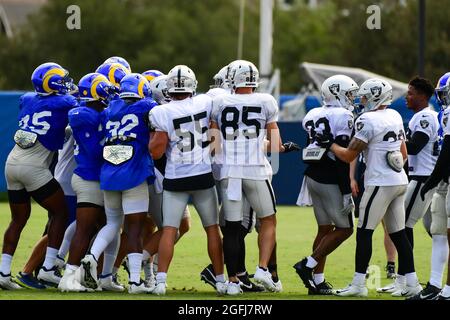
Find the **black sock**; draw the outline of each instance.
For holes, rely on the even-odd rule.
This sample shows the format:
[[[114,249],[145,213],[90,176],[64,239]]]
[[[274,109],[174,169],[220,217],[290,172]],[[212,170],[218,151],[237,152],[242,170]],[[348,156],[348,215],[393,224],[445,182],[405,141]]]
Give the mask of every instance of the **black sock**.
[[[406,235],[410,244],[413,249],[414,247],[414,243],[413,228],[405,227],[405,229]]]
[[[228,276],[236,276],[238,269],[238,261],[241,248],[239,244],[241,221],[234,222],[226,221],[223,230],[223,245],[224,257],[225,263],[227,268]]]
[[[404,229],[397,232],[389,234],[389,235],[395,246],[397,250],[398,254],[398,274],[403,275],[410,273],[415,271],[414,266],[414,262],[413,251],[410,243],[408,240],[407,235],[405,229]]]
[[[356,241],[355,267],[355,272],[365,274],[367,270],[370,260],[372,253],[372,240],[373,230],[357,228]]]
[[[240,228],[239,241],[239,245],[240,249],[238,259],[237,266],[237,270],[240,272],[244,272],[246,269],[245,261],[246,253],[245,242],[245,238],[248,233],[247,229],[241,225]]]

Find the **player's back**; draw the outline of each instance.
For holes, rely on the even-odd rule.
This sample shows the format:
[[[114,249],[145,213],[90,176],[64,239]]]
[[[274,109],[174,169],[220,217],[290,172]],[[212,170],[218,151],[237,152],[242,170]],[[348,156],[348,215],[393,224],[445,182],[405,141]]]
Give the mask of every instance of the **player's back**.
[[[11,152],[8,158],[9,164],[23,164],[27,165],[48,167],[52,161],[55,151],[63,147],[65,135],[65,131],[68,121],[67,114],[69,110],[77,105],[75,98],[69,95],[58,95],[42,96],[35,93],[28,93],[23,95],[20,99],[19,125],[19,129],[16,133],[15,137],[16,145]],[[22,144],[22,147],[18,146]]]
[[[365,113],[359,117],[355,124],[356,132],[355,137],[369,144],[364,152],[364,156],[366,161],[365,185],[382,186],[404,185],[408,183],[407,177],[405,171],[397,172],[390,168],[386,159],[388,151],[400,151],[401,144],[405,140],[405,136],[402,119],[399,113],[392,109],[385,109]]]
[[[146,99],[135,101],[120,100],[113,100],[104,112],[105,144],[103,152],[105,161],[102,167],[100,176],[101,188],[104,190],[128,190],[140,184],[153,174],[151,165],[152,163],[148,150],[149,134],[148,123],[147,121],[149,112],[153,106],[152,101]],[[120,154],[119,159],[116,157]]]
[[[254,93],[250,94],[225,94],[215,97],[213,101],[213,120],[216,121],[221,132],[224,157],[223,162],[228,166],[244,167],[259,166],[265,167],[267,162],[265,155],[265,148],[266,128],[267,124],[278,121],[278,106],[273,96],[265,93]]]
[[[209,151],[209,143],[207,135],[209,124],[212,99],[208,96],[204,94],[181,100],[174,100],[166,104],[158,106],[152,110],[150,120],[153,126],[158,130],[167,132],[169,140],[169,144],[166,150],[167,159],[165,171],[165,178],[170,179],[176,179],[200,175],[211,172],[211,163]]]

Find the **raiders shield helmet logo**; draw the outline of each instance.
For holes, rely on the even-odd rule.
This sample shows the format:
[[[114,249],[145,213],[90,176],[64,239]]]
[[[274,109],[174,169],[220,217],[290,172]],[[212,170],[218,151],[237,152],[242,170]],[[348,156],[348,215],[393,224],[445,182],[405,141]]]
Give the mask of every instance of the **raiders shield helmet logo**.
[[[338,84],[334,84],[328,87],[330,92],[332,92],[330,93],[336,96],[339,94],[340,89],[340,85]]]
[[[429,122],[426,120],[420,120],[420,124],[423,129],[427,128],[429,126]]]
[[[378,86],[374,87],[373,87],[370,89],[372,94],[375,97],[373,98],[377,98],[381,95],[382,89],[382,88]]]
[[[360,122],[358,122],[356,127],[357,131],[359,131],[364,127],[364,123]]]
[[[348,127],[349,129],[353,129],[353,121],[354,120],[350,119],[348,121]]]

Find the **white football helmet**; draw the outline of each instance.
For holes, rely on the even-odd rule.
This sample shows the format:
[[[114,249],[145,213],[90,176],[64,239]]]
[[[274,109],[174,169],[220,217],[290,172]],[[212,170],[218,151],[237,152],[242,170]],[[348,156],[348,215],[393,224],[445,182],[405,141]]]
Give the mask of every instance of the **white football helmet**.
[[[154,78],[150,83],[150,88],[152,95],[152,97],[159,105],[167,103],[171,101],[170,97],[168,93],[167,84],[167,76],[165,75],[161,75],[161,76]]]
[[[244,60],[236,60],[230,64],[230,73],[229,71],[231,81],[231,85],[234,90],[241,87],[248,87],[257,88],[259,84],[259,72],[256,66],[252,62]]]
[[[361,86],[357,94],[360,99],[360,104],[364,106],[364,112],[374,110],[383,105],[391,105],[393,98],[393,90],[391,85],[387,81],[375,78],[373,78],[365,81]]]
[[[227,65],[219,70],[219,72],[213,77],[214,83],[214,85],[210,87],[212,88],[218,88],[229,89],[230,87],[229,75],[230,65]]]
[[[345,108],[353,112],[354,106],[354,99],[359,88],[355,81],[351,78],[347,76],[343,75],[335,75],[328,78],[322,83],[321,92],[323,101],[326,106],[337,106]]]
[[[194,95],[197,87],[197,83],[196,77],[193,71],[188,67],[184,65],[177,65],[170,70],[167,76],[167,88],[169,93],[190,93]]]

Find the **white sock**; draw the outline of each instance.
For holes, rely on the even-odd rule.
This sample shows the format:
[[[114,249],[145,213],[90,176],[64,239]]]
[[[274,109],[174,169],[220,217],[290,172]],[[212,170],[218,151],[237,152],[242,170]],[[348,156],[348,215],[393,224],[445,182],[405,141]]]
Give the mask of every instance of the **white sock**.
[[[405,286],[406,284],[406,277],[404,275],[400,275],[398,273],[395,281],[395,282],[400,285]]]
[[[74,265],[66,264],[66,270],[76,271],[77,270],[79,266]]]
[[[365,285],[366,278],[366,274],[365,273],[361,273],[355,272],[354,277],[352,283],[352,285],[356,285],[361,286]]]
[[[129,281],[131,282],[140,283],[140,276],[142,261],[142,253],[129,253],[128,256],[130,274],[130,278]]]
[[[119,249],[120,241],[120,236],[117,232],[116,236],[111,242],[105,249],[104,254],[103,266],[102,271],[102,275],[107,275],[112,274],[115,261],[117,257],[117,254]]]
[[[142,260],[145,261],[149,260],[150,256],[151,256],[149,252],[148,251],[144,249],[143,252]]]
[[[123,222],[124,217],[121,211],[112,210],[112,209],[105,208],[106,213],[107,223],[98,233],[92,246],[90,251],[93,256],[98,260],[100,256],[105,250],[106,248],[118,235]]]
[[[445,285],[444,289],[442,290],[441,295],[445,297],[450,297],[450,285]]]
[[[447,236],[443,235],[432,235],[432,243],[431,266],[431,270],[429,283],[437,288],[441,288],[443,275],[445,266],[447,263],[449,251],[447,239]]]
[[[156,276],[156,282],[157,284],[166,282],[167,278],[167,273],[163,272],[158,272]]]
[[[58,256],[62,258],[64,260],[66,256],[68,251],[69,251],[71,242],[76,230],[76,220],[75,220],[68,226],[65,232],[64,237],[58,252]]]
[[[314,279],[314,283],[317,285],[322,283],[325,280],[324,273],[319,273],[321,274],[315,274],[313,275]]]
[[[223,274],[219,275],[218,274],[215,278],[216,282],[225,282],[225,275]]]
[[[49,247],[47,247],[47,249],[45,259],[43,265],[43,267],[47,269],[48,270],[54,267],[55,263],[55,261],[58,251],[57,249]]]
[[[416,286],[418,282],[418,280],[416,272],[413,272],[405,274],[406,282],[407,285],[410,286]]]
[[[145,278],[146,279],[150,279],[153,275],[152,264],[149,262],[145,260],[143,260],[143,267]]]
[[[11,267],[12,259],[12,255],[6,254],[2,254],[1,262],[0,267],[0,272],[5,275],[7,275],[11,273]]]
[[[308,268],[312,268],[316,267],[318,263],[313,257],[309,256],[307,257],[307,261],[306,265]]]

